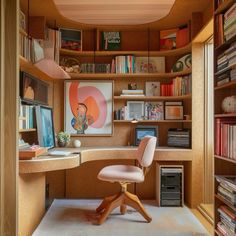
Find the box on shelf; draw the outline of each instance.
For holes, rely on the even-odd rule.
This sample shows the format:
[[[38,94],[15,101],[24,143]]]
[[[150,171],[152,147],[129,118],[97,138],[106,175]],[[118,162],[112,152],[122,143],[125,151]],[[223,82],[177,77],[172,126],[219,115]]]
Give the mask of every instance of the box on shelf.
[[[41,155],[47,152],[47,148],[41,147],[37,147],[39,148],[32,149],[30,148],[19,150],[19,159],[22,160],[32,159],[33,158]]]

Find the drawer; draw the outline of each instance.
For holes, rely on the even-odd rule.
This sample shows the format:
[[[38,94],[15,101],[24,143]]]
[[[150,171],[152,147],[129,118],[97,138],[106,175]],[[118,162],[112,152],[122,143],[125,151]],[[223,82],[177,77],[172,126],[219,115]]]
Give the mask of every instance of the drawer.
[[[181,193],[179,192],[173,192],[175,193],[171,192],[167,192],[163,193],[162,191],[161,195],[161,199],[164,200],[177,199],[181,199]]]
[[[166,174],[162,174],[161,177],[161,186],[180,186],[181,184],[181,174],[177,173],[164,173]]]
[[[167,192],[181,192],[181,190],[180,186],[163,186],[162,185],[161,190],[162,193]]]
[[[161,206],[182,206],[181,200],[161,200]]]

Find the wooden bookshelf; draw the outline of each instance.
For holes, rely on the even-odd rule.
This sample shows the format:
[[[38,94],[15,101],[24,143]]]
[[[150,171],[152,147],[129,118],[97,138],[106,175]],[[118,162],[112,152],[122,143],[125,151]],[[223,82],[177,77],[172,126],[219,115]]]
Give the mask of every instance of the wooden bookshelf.
[[[227,11],[233,4],[234,2],[235,4],[235,0],[225,0],[222,4],[221,3],[215,11],[215,15],[223,13]]]
[[[236,113],[228,113],[226,114],[215,114],[215,118],[219,118],[230,117],[236,117]]]
[[[193,121],[191,120],[138,120],[137,124],[138,123],[190,123]],[[113,120],[114,123],[132,123],[131,120]]]
[[[152,101],[165,101],[182,100],[191,99],[191,95],[183,95],[181,96],[114,96],[114,100],[135,100]]]
[[[227,89],[235,89],[236,87],[236,80],[229,82],[225,84],[218,86],[217,85],[214,89],[216,90]]]
[[[69,73],[69,74],[71,77],[71,79],[125,79],[129,78],[136,79],[134,78],[141,79],[151,79],[156,78],[161,79],[174,78],[178,76],[183,76],[191,74],[192,70],[191,69],[187,69],[187,70],[180,72],[176,72],[170,73],[172,72],[166,73],[126,73],[122,74],[108,73]]]
[[[31,132],[35,132],[37,130],[34,128],[30,129],[20,129],[19,131],[20,133]]]
[[[217,156],[219,155],[215,155],[214,154],[215,158],[222,160],[223,160],[234,163],[236,164],[236,160],[231,159],[227,157]]]
[[[100,57],[105,56],[109,56],[113,57],[119,55],[125,55],[144,56],[177,56],[189,53],[191,52],[191,43],[189,43],[189,44],[183,47],[177,49],[162,51],[76,51],[64,49],[60,49],[60,54],[63,55],[67,55],[81,57],[93,56]]]
[[[236,42],[236,35],[232,37],[232,38],[225,42],[224,41],[224,31],[222,34],[222,30],[224,29],[224,22],[221,26],[218,16],[218,14],[222,14],[226,13],[235,2],[235,0],[227,0],[225,1],[217,7],[217,0],[214,1],[215,5],[214,10],[215,15],[214,26],[215,38],[215,42],[214,67],[215,71],[214,71],[215,86],[218,80],[219,75],[228,74],[230,70],[234,69],[236,65],[229,66],[225,68],[220,71],[217,71],[217,67],[224,65],[224,62],[218,61],[218,57],[223,54],[225,50],[229,49],[234,42]],[[236,175],[236,160],[235,160],[224,155],[227,153],[229,157],[235,154],[232,153],[232,149],[228,148],[227,150],[221,148],[223,147],[233,145],[229,135],[227,136],[222,130],[229,126],[225,126],[215,122],[215,133],[214,135],[216,140],[215,142],[218,146],[220,142],[220,147],[215,145],[215,152],[220,155],[214,155],[214,175]],[[224,113],[221,106],[222,102],[226,97],[230,96],[235,95],[236,82],[233,78],[233,80],[229,82],[219,86],[214,87],[214,108],[215,112],[214,118],[221,122],[221,117],[226,122],[228,117],[231,121],[233,117],[236,121],[236,113]],[[218,184],[215,180],[215,193],[214,212],[215,220],[214,224],[215,230],[215,235],[222,235],[217,229],[217,225],[220,220],[219,212],[217,211],[220,206],[225,204],[225,205],[229,206],[232,210],[236,210],[236,207],[234,206],[228,201],[219,195],[218,194]],[[235,132],[230,125],[229,128],[231,130],[226,132]],[[217,41],[223,43],[217,46]]]

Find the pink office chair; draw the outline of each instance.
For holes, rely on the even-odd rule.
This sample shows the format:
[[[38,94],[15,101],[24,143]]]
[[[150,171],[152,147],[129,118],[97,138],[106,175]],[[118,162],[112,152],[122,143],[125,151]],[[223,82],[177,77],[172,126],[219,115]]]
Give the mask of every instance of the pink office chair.
[[[126,165],[113,165],[105,167],[100,171],[98,175],[98,179],[105,181],[112,182],[112,183],[117,182],[121,185],[121,192],[115,195],[105,198],[96,210],[96,212],[101,214],[99,218],[97,223],[100,225],[105,221],[108,216],[115,208],[120,207],[121,214],[125,214],[127,205],[132,207],[136,209],[147,221],[147,222],[151,222],[152,219],[145,210],[143,206],[137,196],[127,191],[127,185],[131,183],[139,183],[144,181],[145,173],[145,168],[151,165],[154,155],[156,144],[156,137],[148,136],[142,139],[138,148],[136,157],[138,161],[140,167],[136,166]]]

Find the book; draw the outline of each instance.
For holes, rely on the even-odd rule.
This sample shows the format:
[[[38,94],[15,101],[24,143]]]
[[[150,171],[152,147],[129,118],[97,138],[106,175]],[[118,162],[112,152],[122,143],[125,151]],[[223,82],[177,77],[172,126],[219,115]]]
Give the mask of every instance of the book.
[[[188,39],[190,38],[189,35],[189,30],[187,26],[186,26],[182,28],[181,28],[177,31],[176,38],[176,48],[180,48],[188,44],[190,40]]]
[[[120,50],[121,44],[121,36],[120,32],[102,32],[102,42],[101,40],[102,46],[102,50]]]
[[[164,118],[164,109],[163,102],[146,102],[145,105],[145,117],[149,120],[163,120]]]
[[[36,157],[43,154],[47,152],[47,148],[41,147],[30,146],[29,148],[24,149],[20,149],[19,152],[19,159],[22,160],[33,159],[31,158]]]
[[[146,82],[145,85],[145,92],[146,96],[160,96],[160,82],[154,81],[152,82]]]

